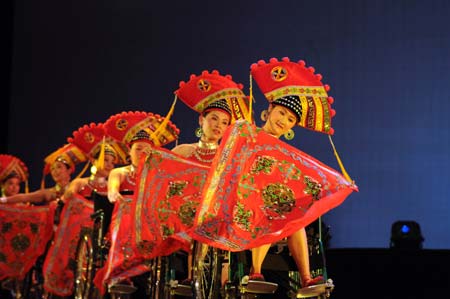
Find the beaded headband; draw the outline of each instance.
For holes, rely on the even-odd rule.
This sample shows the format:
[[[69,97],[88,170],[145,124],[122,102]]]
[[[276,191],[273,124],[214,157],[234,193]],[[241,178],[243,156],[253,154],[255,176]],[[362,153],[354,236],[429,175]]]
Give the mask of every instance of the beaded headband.
[[[294,95],[289,95],[291,96],[287,96],[279,98],[271,102],[274,104],[280,105],[285,107],[291,111],[296,115],[298,123],[299,122],[300,122],[302,115],[302,109],[301,102],[299,97]]]

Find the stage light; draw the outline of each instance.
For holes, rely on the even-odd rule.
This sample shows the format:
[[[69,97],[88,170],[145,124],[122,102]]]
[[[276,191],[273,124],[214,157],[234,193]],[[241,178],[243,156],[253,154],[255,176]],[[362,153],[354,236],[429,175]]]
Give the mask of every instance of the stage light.
[[[424,239],[421,233],[420,225],[414,221],[397,221],[392,224],[391,231],[390,248],[413,249],[421,249]]]

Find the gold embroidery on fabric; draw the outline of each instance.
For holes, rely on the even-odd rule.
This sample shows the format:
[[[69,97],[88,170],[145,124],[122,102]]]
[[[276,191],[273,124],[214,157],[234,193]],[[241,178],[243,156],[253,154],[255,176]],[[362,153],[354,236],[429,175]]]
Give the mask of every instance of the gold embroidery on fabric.
[[[268,174],[272,173],[274,165],[276,161],[273,157],[267,156],[258,156],[255,160],[251,168],[250,173],[254,174],[258,174],[261,172],[265,173],[263,174]]]
[[[262,192],[262,196],[264,203],[264,208],[269,211],[281,216],[292,211],[292,210],[295,205],[295,199],[294,192],[287,186],[283,184],[277,183],[267,185]],[[272,219],[273,217],[269,215],[268,218]]]
[[[304,182],[306,185],[304,192],[307,194],[312,195],[312,197],[315,199],[313,200],[318,200],[320,196],[320,194],[322,190],[322,186],[318,182],[307,176],[304,177]]]

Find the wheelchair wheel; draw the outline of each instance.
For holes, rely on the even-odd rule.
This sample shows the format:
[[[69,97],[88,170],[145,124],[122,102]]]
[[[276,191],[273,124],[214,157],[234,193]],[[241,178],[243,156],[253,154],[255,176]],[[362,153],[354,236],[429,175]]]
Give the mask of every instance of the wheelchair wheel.
[[[210,299],[221,298],[221,284],[222,258],[222,252],[220,249],[208,246],[199,242],[194,242],[193,259],[193,269],[194,291],[194,298],[199,299]]]
[[[93,250],[91,234],[85,231],[80,237],[77,248],[76,255],[76,261],[77,261],[75,273],[75,281],[74,298],[79,299],[96,298],[92,296],[92,284],[94,272],[93,263]]]

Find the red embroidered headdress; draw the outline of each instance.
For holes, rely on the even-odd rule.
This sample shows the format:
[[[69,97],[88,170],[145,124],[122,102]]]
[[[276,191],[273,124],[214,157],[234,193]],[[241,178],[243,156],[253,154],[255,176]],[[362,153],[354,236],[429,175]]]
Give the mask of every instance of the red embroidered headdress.
[[[211,73],[205,70],[199,75],[191,75],[189,82],[180,81],[179,86],[175,93],[185,104],[197,112],[202,113],[211,109],[219,109],[226,112],[231,115],[232,122],[238,119],[246,118],[250,116],[248,99],[242,91],[244,85],[233,82],[231,75],[220,75],[217,70],[213,70]]]
[[[115,140],[110,136],[107,135],[103,124],[99,123],[100,124],[91,123],[91,124],[82,126],[78,130],[73,132],[73,136],[68,138],[68,142],[75,145],[87,155],[92,158],[96,158],[97,155],[102,154],[102,146],[104,149],[104,154],[109,154],[115,157],[115,162],[121,164],[125,164],[127,159],[127,150],[126,145]]]
[[[86,161],[87,159],[86,155],[79,148],[73,144],[68,143],[55,151],[49,155],[44,159],[45,164],[44,171],[44,175],[50,173],[50,167],[54,162],[58,161],[63,163],[69,166],[73,170],[75,169],[75,165]]]
[[[22,182],[26,182],[26,189],[28,189],[28,182],[27,182],[29,174],[28,168],[26,167],[25,163],[18,158],[12,155],[4,154],[0,154],[0,182],[3,182],[9,178],[13,177],[17,177]]]
[[[103,124],[108,135],[119,141],[129,145],[136,141],[145,141],[157,146],[163,146],[177,139],[179,134],[179,129],[171,121],[160,115],[149,112],[138,111],[134,112],[131,111],[127,112],[123,112],[112,116]]]
[[[286,56],[280,61],[275,58],[271,58],[268,64],[263,59],[251,65],[251,74],[269,102],[275,104],[282,105],[293,111],[297,116],[299,121],[298,125],[312,130],[332,135],[334,131],[331,126],[331,121],[336,112],[330,107],[334,99],[326,94],[330,87],[321,83],[322,77],[320,74],[314,74],[315,71],[313,67],[306,67],[305,62],[301,60],[298,62],[292,62]]]

